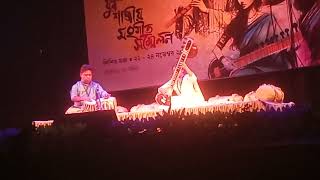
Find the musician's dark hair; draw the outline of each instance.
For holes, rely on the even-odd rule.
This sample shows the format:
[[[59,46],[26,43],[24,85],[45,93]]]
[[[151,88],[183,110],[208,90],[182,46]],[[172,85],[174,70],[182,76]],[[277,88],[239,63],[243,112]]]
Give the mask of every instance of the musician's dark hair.
[[[231,22],[227,26],[225,30],[225,33],[229,36],[233,38],[233,41],[232,46],[239,48],[241,42],[242,42],[246,29],[247,31],[248,18],[250,10],[254,9],[258,11],[262,4],[262,0],[254,0],[254,1],[247,9],[243,9],[242,5],[237,1],[239,0],[229,0],[226,7],[228,7],[227,11],[233,11],[237,12],[237,14],[235,18],[231,20]]]
[[[303,0],[294,0],[294,3],[293,4],[296,9],[302,12],[302,14],[301,18],[303,18],[308,11],[310,10],[317,1],[319,2],[319,0],[308,0],[309,1]]]
[[[93,72],[94,69],[91,65],[87,64],[83,64],[80,69],[80,74],[81,74],[86,71],[89,70]]]

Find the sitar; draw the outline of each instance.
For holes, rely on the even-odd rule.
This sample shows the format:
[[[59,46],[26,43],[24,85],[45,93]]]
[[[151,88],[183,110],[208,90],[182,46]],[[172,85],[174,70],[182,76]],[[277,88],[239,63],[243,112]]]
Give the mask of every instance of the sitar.
[[[291,47],[292,43],[291,41],[291,37],[287,37],[273,43],[271,43],[263,47],[245,55],[240,57],[240,58],[232,60],[227,60],[228,64],[230,62],[229,67],[233,67],[233,69],[229,70],[224,67],[225,65],[220,61],[223,59],[217,59],[213,61],[210,65],[213,72],[208,72],[211,73],[211,78],[217,78],[222,77],[229,76],[232,71],[233,70],[238,69],[244,67],[261,59],[269,56]],[[298,42],[302,40],[302,35],[300,31],[299,31],[294,34],[294,42]]]
[[[158,104],[163,105],[168,105],[168,107],[171,103],[171,98],[173,90],[173,88],[176,83],[179,76],[180,75],[183,64],[184,63],[185,63],[191,50],[193,47],[193,39],[189,37],[188,37],[186,38],[185,39],[186,42],[185,42],[179,58],[177,63],[173,72],[173,74],[170,80],[170,83],[168,87],[165,91],[166,92],[158,92],[155,98],[155,100]]]

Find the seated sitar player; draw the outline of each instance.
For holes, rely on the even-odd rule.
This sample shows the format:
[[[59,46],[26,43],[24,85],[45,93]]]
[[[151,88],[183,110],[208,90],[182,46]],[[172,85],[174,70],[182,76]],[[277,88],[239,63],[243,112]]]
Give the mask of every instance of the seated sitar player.
[[[172,79],[171,79],[160,87],[158,89],[158,93],[156,97],[156,100],[159,104],[168,105],[171,103],[176,106],[193,106],[198,105],[204,102],[204,97],[199,86],[195,73],[191,71],[191,69],[184,63],[182,63],[182,67],[180,72],[174,84],[172,83]]]

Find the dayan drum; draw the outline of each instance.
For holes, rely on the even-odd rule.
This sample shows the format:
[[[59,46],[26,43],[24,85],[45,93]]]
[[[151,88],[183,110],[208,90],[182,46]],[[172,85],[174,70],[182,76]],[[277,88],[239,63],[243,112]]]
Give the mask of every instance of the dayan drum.
[[[98,101],[99,104],[101,101],[101,110],[111,110],[116,108],[117,106],[116,98],[114,97],[110,97],[106,99],[104,98],[100,98]]]
[[[83,112],[90,112],[98,110],[97,109],[97,105],[95,100],[90,100],[92,101],[85,101],[84,104],[83,108]]]

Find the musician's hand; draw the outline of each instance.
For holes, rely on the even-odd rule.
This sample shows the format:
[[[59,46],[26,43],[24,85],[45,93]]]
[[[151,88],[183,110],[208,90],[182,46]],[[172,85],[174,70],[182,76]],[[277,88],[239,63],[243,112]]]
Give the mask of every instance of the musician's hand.
[[[92,99],[88,97],[81,97],[81,101],[92,101]]]
[[[167,94],[165,95],[171,96],[172,94],[173,88],[169,87],[164,87],[166,88],[158,88],[158,92],[162,94]]]
[[[194,7],[198,7],[200,10],[201,11],[205,13],[208,13],[209,10],[208,9],[204,3],[203,0],[192,0],[190,4],[190,6]]]
[[[108,93],[102,98],[107,99],[111,97],[111,94]]]
[[[164,89],[162,88],[158,88],[158,93],[163,93],[164,91]]]
[[[181,62],[181,67],[185,69],[186,67],[187,69],[187,66],[185,62],[183,62],[182,64]]]
[[[236,70],[236,66],[233,64],[232,60],[226,57],[223,57],[221,60],[221,62],[225,68],[226,69],[230,71],[234,70],[235,68]]]
[[[182,67],[187,73],[188,74],[191,76],[193,76],[194,73],[192,71],[186,64],[185,61],[183,64],[182,62]]]

